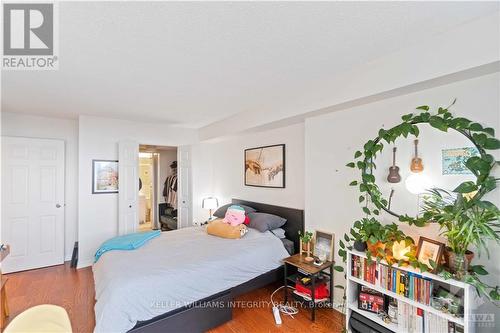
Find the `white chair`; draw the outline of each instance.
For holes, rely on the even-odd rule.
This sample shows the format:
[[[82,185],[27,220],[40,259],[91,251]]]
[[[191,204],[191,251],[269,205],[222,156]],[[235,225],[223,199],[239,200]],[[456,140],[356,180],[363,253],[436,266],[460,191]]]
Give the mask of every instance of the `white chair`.
[[[70,320],[68,315],[65,309],[59,306],[53,305],[45,304],[32,307],[24,311],[15,317],[4,330],[4,333],[71,333],[72,331]]]

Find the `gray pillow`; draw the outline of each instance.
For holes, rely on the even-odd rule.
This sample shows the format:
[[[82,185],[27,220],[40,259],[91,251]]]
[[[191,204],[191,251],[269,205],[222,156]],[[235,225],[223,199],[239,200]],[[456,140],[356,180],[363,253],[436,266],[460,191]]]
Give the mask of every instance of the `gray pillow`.
[[[213,214],[215,216],[219,218],[224,218],[227,210],[229,207],[233,205],[237,205],[241,207],[245,210],[245,214],[247,215],[250,213],[256,212],[256,209],[255,209],[251,207],[240,204],[227,204],[218,208]]]
[[[285,224],[287,220],[279,216],[273,214],[253,212],[247,215],[250,219],[249,227],[259,230],[260,232],[264,232],[268,230],[271,230],[279,228]]]
[[[273,230],[270,231],[275,235],[275,236],[281,239],[282,239],[286,238],[285,234],[285,230],[281,228],[277,228]]]

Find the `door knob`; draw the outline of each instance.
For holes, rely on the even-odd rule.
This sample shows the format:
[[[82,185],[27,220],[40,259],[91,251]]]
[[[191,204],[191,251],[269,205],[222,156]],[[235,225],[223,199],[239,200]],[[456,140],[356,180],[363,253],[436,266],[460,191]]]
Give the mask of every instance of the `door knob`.
[[[62,206],[60,204],[56,204],[56,208],[60,208]]]
[[[132,205],[129,205],[129,208],[132,208]]]

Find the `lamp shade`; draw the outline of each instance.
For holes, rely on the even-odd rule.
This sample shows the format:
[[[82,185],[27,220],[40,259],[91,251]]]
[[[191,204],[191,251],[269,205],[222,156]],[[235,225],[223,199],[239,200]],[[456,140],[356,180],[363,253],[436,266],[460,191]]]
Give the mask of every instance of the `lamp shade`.
[[[212,197],[207,197],[202,200],[202,208],[207,209],[216,209],[218,206],[218,201],[216,198]]]

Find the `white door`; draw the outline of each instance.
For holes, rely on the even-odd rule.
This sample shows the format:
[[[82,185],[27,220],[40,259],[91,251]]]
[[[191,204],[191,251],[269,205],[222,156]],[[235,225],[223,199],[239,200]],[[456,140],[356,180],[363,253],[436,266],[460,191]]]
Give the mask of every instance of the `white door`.
[[[139,186],[138,165],[139,145],[137,142],[129,141],[120,141],[119,146],[119,217],[118,234],[121,235],[136,232],[139,224],[138,207],[138,196]]]
[[[192,225],[191,208],[191,163],[190,158],[191,153],[190,146],[179,146],[178,149],[178,228],[182,228],[187,227]]]
[[[2,264],[2,271],[6,273],[60,264],[64,263],[64,180],[65,152],[64,141],[59,140],[10,137],[2,137],[2,221],[1,225],[2,237],[1,242],[11,245],[11,253]]]

